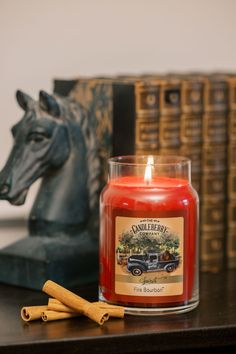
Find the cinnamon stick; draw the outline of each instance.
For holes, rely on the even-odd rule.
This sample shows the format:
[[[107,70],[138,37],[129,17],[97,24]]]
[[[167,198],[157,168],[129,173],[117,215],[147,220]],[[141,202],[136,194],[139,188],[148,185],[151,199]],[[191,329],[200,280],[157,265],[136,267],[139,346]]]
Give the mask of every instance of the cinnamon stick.
[[[76,311],[70,307],[65,305],[58,300],[57,299],[49,298],[48,301],[48,309],[54,311],[59,311],[72,313]],[[80,313],[81,315],[81,312]]]
[[[42,290],[49,295],[55,298],[60,301],[64,304],[70,307],[74,310],[83,314],[91,319],[100,325],[101,325],[108,320],[109,316],[108,312],[106,310],[102,309],[79,296],[75,294],[67,289],[52,281],[48,279],[45,283]]]
[[[100,302],[93,302],[101,309],[103,309],[107,311],[110,317],[123,318],[124,318],[125,312],[125,308],[121,306],[107,304],[107,303],[102,302],[98,301]]]
[[[34,320],[41,319],[42,312],[48,309],[48,307],[47,305],[43,305],[41,306],[33,306],[23,307],[21,310],[21,318],[25,321],[32,321]]]
[[[124,318],[124,307],[113,305],[107,304],[103,302],[93,302],[93,304],[97,306],[101,309],[103,309],[107,311],[110,317],[123,318]],[[49,310],[58,311],[70,312],[71,313],[75,311],[72,308],[65,305],[56,299],[50,298],[49,297],[48,304],[48,308]]]
[[[65,312],[61,312],[49,310],[45,310],[47,311],[42,312],[41,317],[44,322],[48,322],[50,321],[66,319],[75,317],[80,316],[80,314],[75,312],[73,313]]]

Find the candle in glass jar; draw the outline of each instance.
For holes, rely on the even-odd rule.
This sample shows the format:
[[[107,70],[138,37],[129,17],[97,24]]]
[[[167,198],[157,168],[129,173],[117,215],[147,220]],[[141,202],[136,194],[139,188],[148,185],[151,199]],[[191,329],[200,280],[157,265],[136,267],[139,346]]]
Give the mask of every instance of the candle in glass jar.
[[[124,156],[115,158],[109,159],[109,180],[101,194],[100,209],[100,248],[99,252],[100,266],[100,300],[125,306],[127,312],[137,314],[154,314],[175,313],[189,311],[198,305],[198,234],[198,197],[191,185],[190,178],[190,161],[185,157],[165,156],[161,157],[149,156]]]

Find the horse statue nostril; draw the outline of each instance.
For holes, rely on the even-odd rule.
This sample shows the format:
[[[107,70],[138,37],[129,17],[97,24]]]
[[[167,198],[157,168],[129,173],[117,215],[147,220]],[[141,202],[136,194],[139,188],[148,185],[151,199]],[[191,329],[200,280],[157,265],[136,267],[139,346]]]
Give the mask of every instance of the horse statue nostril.
[[[2,184],[4,185],[0,186],[0,195],[4,195],[8,194],[10,190],[10,186],[7,184]]]

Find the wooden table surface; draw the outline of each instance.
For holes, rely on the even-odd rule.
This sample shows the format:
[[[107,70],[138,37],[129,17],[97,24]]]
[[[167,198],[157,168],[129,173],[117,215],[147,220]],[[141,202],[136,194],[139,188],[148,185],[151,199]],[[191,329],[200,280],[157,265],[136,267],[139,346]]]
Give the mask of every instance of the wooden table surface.
[[[23,322],[20,317],[21,306],[46,304],[48,296],[39,291],[34,291],[8,285],[0,284],[0,353],[65,353],[70,354],[79,353],[124,354],[139,353],[178,352],[191,349],[195,352],[200,348],[216,348],[223,347],[236,353],[236,271],[228,271],[217,274],[201,274],[201,294],[199,307],[193,311],[185,314],[164,317],[152,316],[148,317],[128,316],[124,319],[111,319],[101,327],[85,317],[46,323],[39,321],[27,323]],[[97,286],[93,284],[76,290],[78,294],[90,300],[95,300],[97,296]]]

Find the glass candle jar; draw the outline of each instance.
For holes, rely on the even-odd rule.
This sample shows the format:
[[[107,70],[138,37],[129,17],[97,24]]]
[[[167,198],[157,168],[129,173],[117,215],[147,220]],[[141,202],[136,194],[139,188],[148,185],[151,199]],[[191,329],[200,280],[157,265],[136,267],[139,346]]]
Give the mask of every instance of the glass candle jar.
[[[100,237],[99,256],[100,262],[99,299],[108,303],[125,306],[127,313],[144,315],[155,314],[178,313],[189,311],[197,306],[199,301],[198,276],[198,196],[191,184],[191,167],[190,160],[184,157],[176,156],[122,156],[109,159],[109,179],[101,194],[100,203]]]

